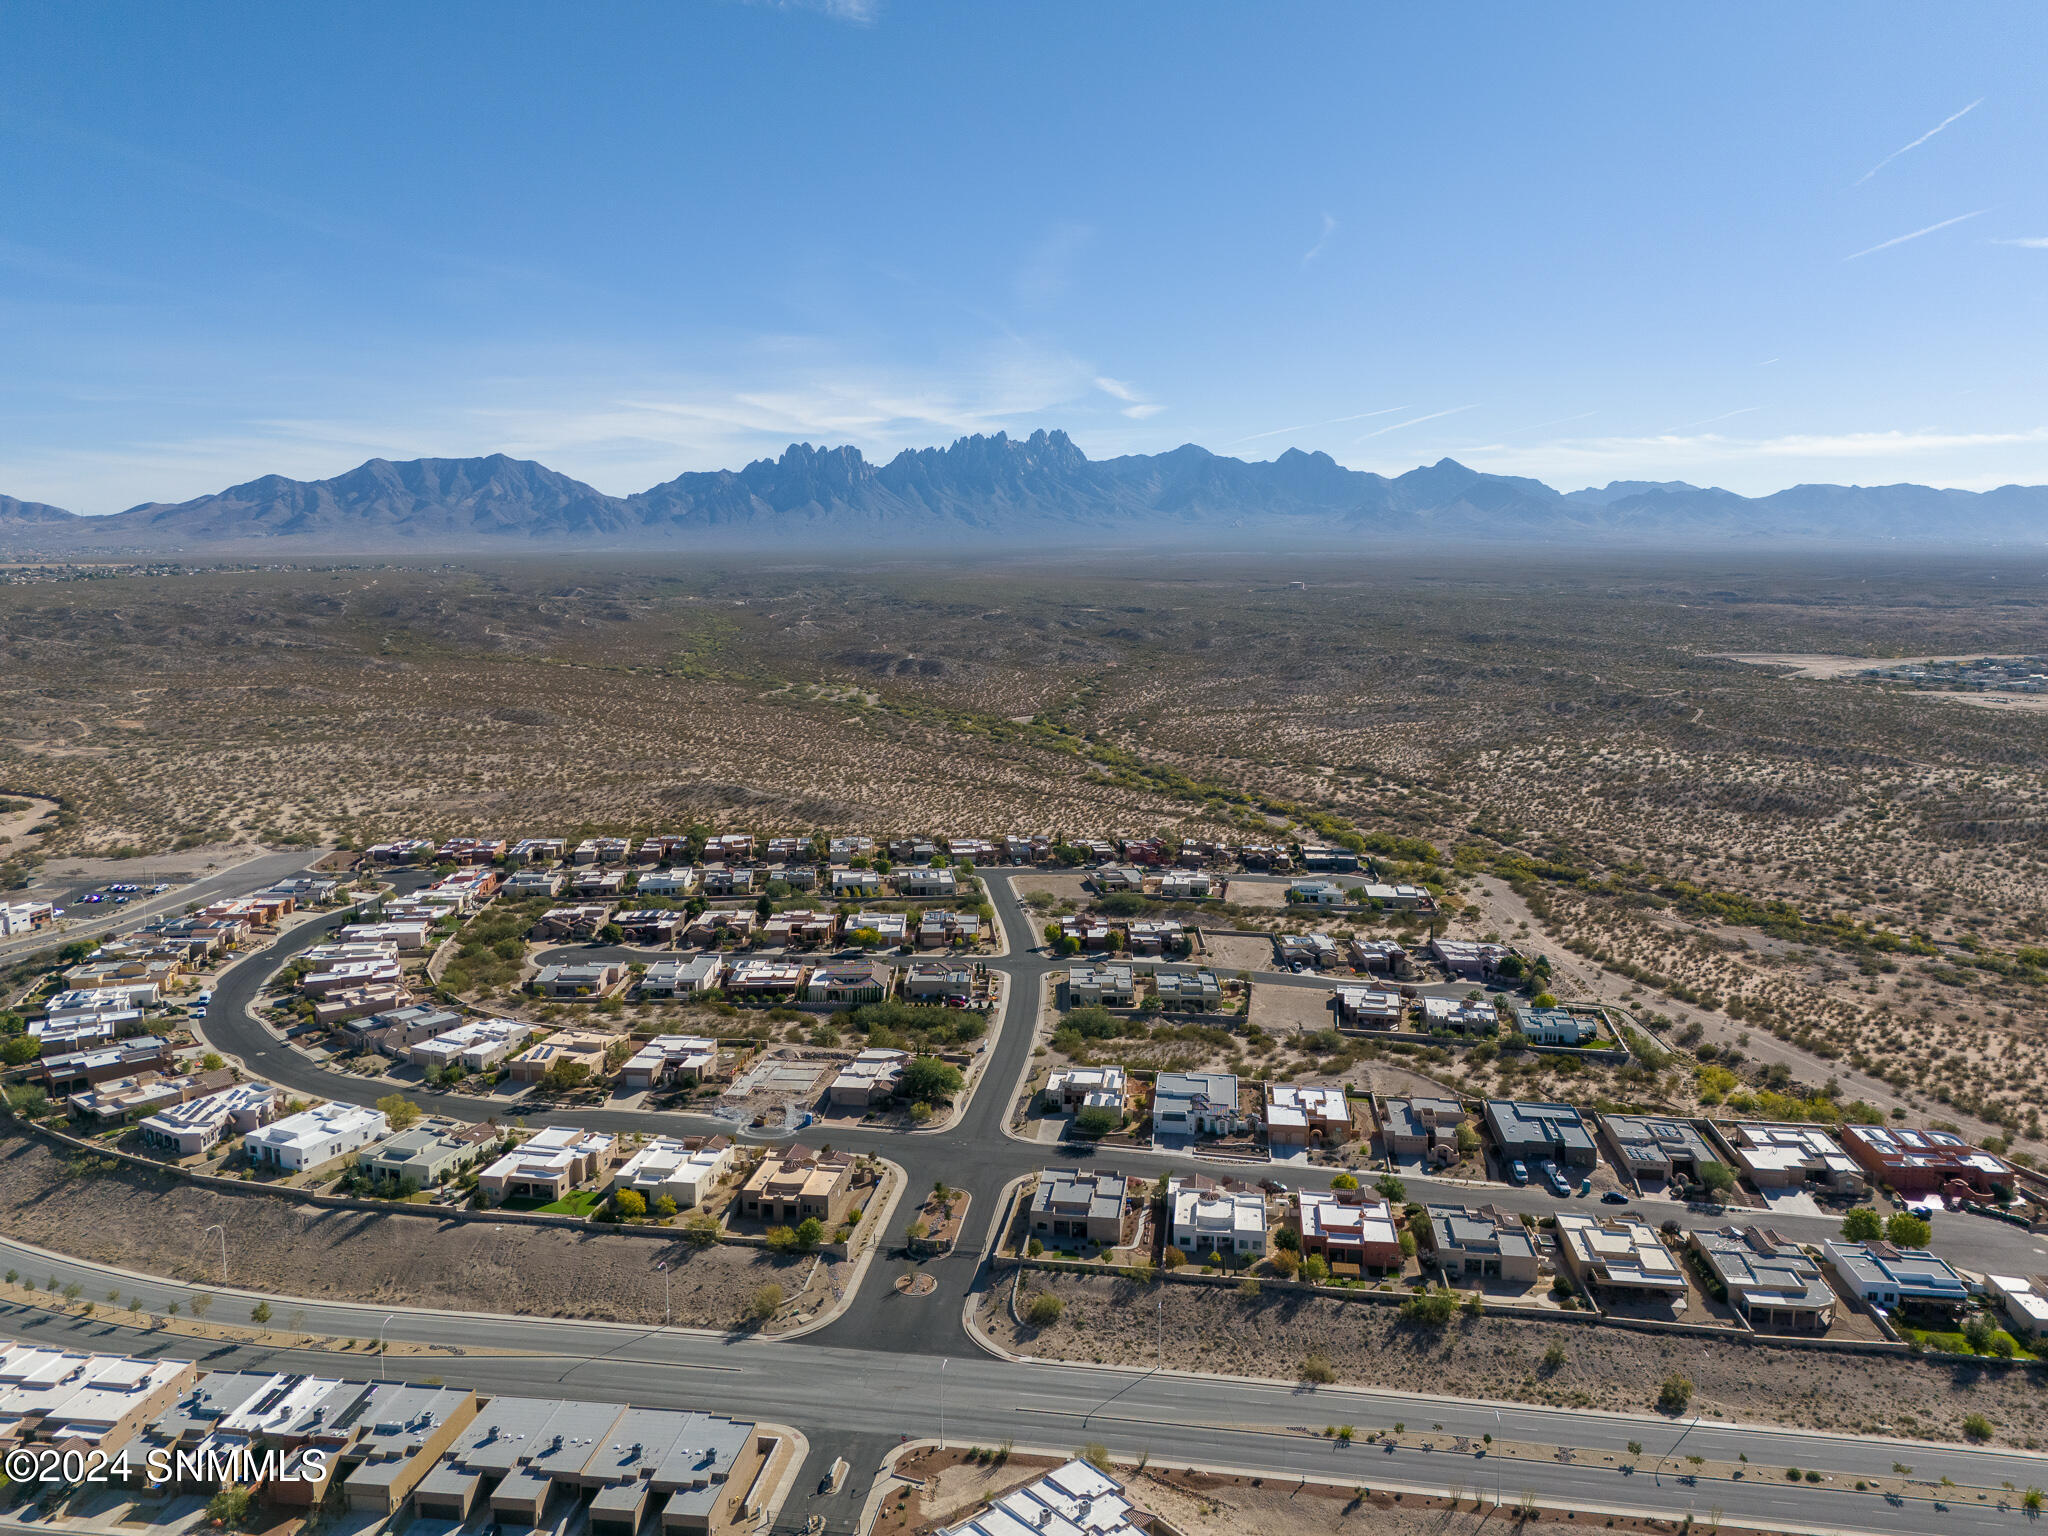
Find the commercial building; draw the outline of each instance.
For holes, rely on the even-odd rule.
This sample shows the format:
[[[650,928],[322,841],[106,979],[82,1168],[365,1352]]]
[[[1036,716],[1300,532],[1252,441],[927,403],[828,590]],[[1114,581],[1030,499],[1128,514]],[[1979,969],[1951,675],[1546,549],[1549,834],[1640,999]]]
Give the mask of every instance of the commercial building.
[[[938,1536],[1149,1536],[1158,1529],[1153,1519],[1129,1500],[1121,1484],[1089,1462],[1077,1459],[997,1499],[971,1518],[948,1528]]]
[[[388,1134],[391,1127],[385,1115],[376,1109],[331,1101],[282,1118],[247,1134],[243,1149],[252,1162],[287,1170],[310,1169],[360,1149]]]
[[[1123,1219],[1132,1181],[1114,1170],[1047,1169],[1040,1172],[1029,1210],[1030,1231],[1042,1241],[1055,1243],[1077,1239],[1112,1246],[1123,1241]]]
[[[1483,1116],[1503,1162],[1545,1160],[1590,1170],[1597,1165],[1597,1155],[1592,1135],[1576,1107],[1560,1103],[1490,1100],[1484,1105]]]

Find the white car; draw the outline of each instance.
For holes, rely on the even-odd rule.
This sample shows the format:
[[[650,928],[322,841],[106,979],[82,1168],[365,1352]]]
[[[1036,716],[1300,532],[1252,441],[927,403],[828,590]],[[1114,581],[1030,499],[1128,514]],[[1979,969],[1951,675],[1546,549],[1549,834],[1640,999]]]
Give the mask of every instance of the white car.
[[[209,1006],[213,995],[212,990],[202,990],[193,1001],[193,1007],[203,1011]]]

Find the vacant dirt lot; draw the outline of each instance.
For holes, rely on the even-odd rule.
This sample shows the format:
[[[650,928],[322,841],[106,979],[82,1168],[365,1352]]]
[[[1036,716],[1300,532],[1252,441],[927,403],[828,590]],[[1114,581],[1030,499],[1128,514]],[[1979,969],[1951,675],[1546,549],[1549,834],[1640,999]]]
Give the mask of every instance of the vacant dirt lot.
[[[0,1230],[20,1240],[76,1257],[196,1282],[218,1278],[217,1240],[206,1237],[206,1226],[225,1221],[229,1231],[229,1279],[236,1288],[384,1303],[659,1323],[663,1314],[662,1259],[669,1263],[676,1325],[714,1327],[731,1325],[760,1285],[780,1283],[793,1303],[812,1260],[777,1260],[748,1247],[716,1246],[699,1251],[684,1244],[616,1234],[318,1208],[258,1195],[241,1196],[125,1171],[78,1177],[40,1140],[0,1137]],[[818,1265],[818,1284],[825,1284],[831,1265]]]
[[[1441,1330],[1409,1326],[1392,1306],[1268,1291],[1248,1300],[1233,1288],[1175,1285],[1163,1314],[1166,1365],[1265,1377],[1292,1377],[1310,1355],[1324,1355],[1342,1382],[1365,1386],[1638,1413],[1651,1411],[1666,1377],[1680,1374],[1695,1384],[1689,1412],[1799,1427],[1962,1440],[1964,1416],[1983,1413],[2002,1442],[2035,1449],[2048,1428],[2048,1399],[2039,1376],[2024,1371],[1942,1365],[1910,1359],[1826,1354],[1639,1333],[1619,1328],[1510,1320],[1496,1315],[1459,1320]],[[1027,1272],[1024,1291],[1051,1290],[1065,1302],[1064,1316],[1048,1329],[1019,1328],[1008,1317],[1008,1283],[997,1286],[979,1315],[983,1328],[1003,1347],[1023,1354],[1111,1364],[1151,1365],[1160,1318],[1150,1288],[1116,1278]],[[1554,1366],[1545,1359],[1554,1343],[1565,1355]]]

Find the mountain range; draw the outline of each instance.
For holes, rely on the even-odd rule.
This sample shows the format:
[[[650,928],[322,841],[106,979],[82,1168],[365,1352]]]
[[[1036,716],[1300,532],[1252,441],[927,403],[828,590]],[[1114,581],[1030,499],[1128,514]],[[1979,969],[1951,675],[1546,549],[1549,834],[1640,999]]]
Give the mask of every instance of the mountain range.
[[[1060,430],[973,436],[873,464],[855,448],[796,445],[737,471],[689,472],[639,493],[617,498],[535,462],[504,456],[369,462],[329,480],[299,481],[274,474],[180,503],[148,503],[117,514],[89,517],[0,495],[0,552],[15,558],[39,555],[415,554],[532,547],[585,549],[914,546],[1148,541],[1171,532],[1211,542],[1420,540],[1471,537],[1526,543],[1772,540],[1863,540],[2038,544],[2048,540],[2048,486],[2007,486],[1981,493],[1906,484],[1874,487],[1808,484],[1756,498],[1680,482],[1620,481],[1564,494],[1534,479],[1488,474],[1447,459],[1393,477],[1343,468],[1326,454],[1290,449],[1271,461],[1241,461],[1189,444],[1162,454],[1091,460]]]

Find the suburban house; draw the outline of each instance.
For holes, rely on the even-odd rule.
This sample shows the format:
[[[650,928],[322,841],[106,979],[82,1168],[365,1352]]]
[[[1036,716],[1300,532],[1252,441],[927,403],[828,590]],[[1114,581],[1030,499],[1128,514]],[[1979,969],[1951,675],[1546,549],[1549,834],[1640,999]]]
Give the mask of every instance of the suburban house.
[[[900,947],[908,943],[909,933],[908,918],[901,912],[870,911],[862,910],[845,919],[842,932],[850,939],[853,935],[864,931],[875,935],[881,947],[890,948]]]
[[[625,871],[618,869],[589,869],[577,873],[571,882],[575,893],[586,901],[601,901],[618,898],[623,892],[626,878]]]
[[[1334,1146],[1349,1140],[1352,1132],[1351,1110],[1343,1086],[1308,1086],[1268,1083],[1266,1098],[1266,1132],[1270,1146]]]
[[[0,1450],[32,1445],[39,1451],[80,1458],[99,1452],[117,1458],[146,1426],[192,1386],[198,1368],[189,1361],[90,1353],[9,1339],[0,1341]],[[9,1524],[27,1523],[25,1511],[15,1513]],[[32,1482],[18,1471],[13,1479],[18,1485]],[[107,1476],[88,1460],[93,1476]]]
[[[1863,1243],[1827,1241],[1823,1251],[1842,1285],[1870,1307],[1888,1312],[1904,1307],[1959,1309],[1967,1304],[1968,1287],[1946,1261],[1924,1249],[1901,1248],[1882,1240]]]
[[[1057,1244],[1062,1240],[1079,1239],[1111,1247],[1123,1241],[1123,1217],[1132,1181],[1114,1170],[1046,1169],[1039,1174],[1029,1213],[1030,1231],[1041,1240]]]
[[[592,961],[572,964],[559,964],[542,967],[534,981],[535,988],[542,996],[557,1000],[573,1000],[601,997],[617,986],[627,973],[624,964],[616,961]]]
[[[1540,1279],[1541,1265],[1535,1242],[1519,1216],[1490,1205],[1474,1210],[1459,1205],[1433,1204],[1426,1207],[1436,1263],[1449,1279],[1498,1280],[1507,1283],[1531,1285]]]
[[[412,1001],[411,994],[394,982],[355,987],[331,993],[313,1002],[314,1021],[323,1026],[330,1026],[368,1015],[403,1007]]]
[[[756,913],[751,910],[710,909],[692,920],[684,935],[685,941],[693,945],[744,944],[750,939],[758,921]]]
[[[484,1148],[498,1140],[495,1125],[472,1125],[439,1118],[421,1123],[358,1152],[355,1164],[375,1180],[426,1189],[445,1182],[473,1164]]]
[[[387,1517],[398,1515],[418,1483],[433,1469],[478,1411],[475,1392],[464,1389],[391,1382],[376,1385],[370,1393],[368,1410],[361,1416],[349,1454],[360,1459],[342,1482],[348,1507]]]
[[[505,1060],[533,1033],[533,1026],[511,1019],[481,1019],[467,1022],[445,1034],[414,1044],[408,1051],[408,1061],[425,1069],[445,1068],[458,1064],[469,1072],[485,1071]]]
[[[43,1054],[37,1061],[47,1091],[54,1097],[61,1097],[106,1081],[158,1069],[170,1064],[171,1052],[167,1039],[144,1035],[132,1040],[118,1041],[85,1050]]]
[[[897,871],[892,878],[897,893],[906,898],[952,898],[958,893],[959,883],[952,868],[911,868]]]
[[[636,894],[643,897],[686,898],[694,892],[698,884],[697,871],[688,865],[644,872],[636,882]]]
[[[459,1026],[461,1017],[450,1010],[428,1004],[419,1004],[348,1020],[343,1029],[359,1050],[375,1049],[388,1056],[404,1058],[412,1044],[435,1037]]]
[[[802,909],[792,909],[775,913],[766,920],[761,931],[762,942],[771,946],[813,947],[831,943],[837,933],[838,919],[835,913]]]
[[[1261,1191],[1213,1182],[1199,1176],[1175,1176],[1169,1181],[1170,1241],[1182,1251],[1197,1255],[1209,1252],[1258,1259],[1266,1253],[1267,1231],[1265,1200]]]
[[[844,1221],[852,1201],[854,1162],[845,1152],[819,1153],[798,1144],[766,1155],[742,1187],[732,1206],[735,1213],[773,1225],[794,1226],[811,1217],[832,1229]]]
[[[1866,1187],[1861,1170],[1828,1130],[1809,1123],[1720,1122],[1714,1127],[1732,1155],[1735,1166],[1760,1189],[1786,1189],[1815,1184],[1832,1191],[1853,1196],[1861,1195]]]
[[[1230,1073],[1159,1072],[1155,1079],[1152,1121],[1155,1136],[1227,1136],[1246,1132],[1251,1122],[1239,1111],[1238,1078]]]
[[[1377,1029],[1398,1029],[1405,1014],[1406,1003],[1398,992],[1384,989],[1348,986],[1337,988],[1334,995],[1337,1020],[1340,1027]]]
[[[1367,883],[1363,889],[1366,902],[1377,908],[1406,911],[1433,910],[1433,901],[1426,889],[1410,884]]]
[[[678,911],[655,908],[636,908],[617,912],[611,920],[620,928],[625,943],[645,947],[658,947],[670,944],[687,921],[687,915]]]
[[[1491,1038],[1498,1033],[1499,1016],[1494,1004],[1483,999],[1478,1001],[1428,996],[1422,999],[1423,1008],[1422,1027],[1425,1032],[1434,1033],[1444,1031],[1482,1038]]]
[[[743,867],[735,868],[720,864],[709,864],[701,871],[700,882],[703,895],[709,898],[725,898],[751,894],[753,887],[753,870]]]
[[[719,1048],[714,1038],[664,1034],[644,1042],[624,1064],[620,1074],[620,1090],[628,1093],[643,1092],[671,1084],[690,1087],[701,1081],[716,1063]]]
[[[562,861],[566,853],[566,840],[558,837],[531,837],[519,840],[506,852],[505,859],[507,865],[554,864]]]
[[[1334,939],[1325,932],[1312,931],[1304,934],[1284,934],[1275,936],[1274,945],[1277,962],[1285,968],[1306,967],[1321,970],[1337,965],[1340,951]]]
[[[655,1137],[616,1170],[611,1188],[637,1191],[650,1205],[664,1195],[674,1200],[679,1211],[702,1204],[733,1166],[735,1148],[730,1139],[722,1135],[709,1137]]]
[[[1359,866],[1358,854],[1351,849],[1334,845],[1306,844],[1301,847],[1300,857],[1303,868],[1313,871],[1356,871]]]
[[[1483,1107],[1484,1121],[1503,1161],[1549,1161],[1590,1170],[1598,1164],[1594,1140],[1579,1111],[1567,1104],[1500,1100],[1488,1100]]]
[[[1301,1193],[1291,1219],[1299,1235],[1301,1253],[1322,1257],[1335,1275],[1356,1275],[1365,1269],[1399,1271],[1404,1259],[1390,1204],[1385,1200],[1307,1191]]]
[[[919,919],[916,937],[917,948],[934,949],[973,945],[979,942],[981,931],[979,915],[948,909],[933,909],[923,913]]]
[[[1154,990],[1164,1012],[1207,1012],[1220,1008],[1223,996],[1221,984],[1213,971],[1179,972],[1161,970],[1153,974]]]
[[[1633,1216],[1595,1217],[1564,1211],[1556,1217],[1559,1252],[1565,1267],[1599,1297],[1611,1296],[1629,1299],[1670,1298],[1682,1311],[1686,1300],[1686,1277],[1679,1262],[1664,1245],[1655,1227]]]
[[[971,964],[959,961],[914,961],[904,968],[904,995],[909,1000],[919,1002],[957,1002],[963,1005],[971,999],[974,985],[974,970]]]
[[[1086,1006],[1132,1007],[1136,1001],[1136,979],[1132,966],[1106,964],[1091,966],[1071,966],[1065,975],[1066,1006],[1070,1008]]]
[[[219,1092],[234,1085],[234,1074],[225,1067],[212,1071],[166,1076],[150,1070],[123,1077],[98,1076],[87,1090],[72,1093],[66,1101],[71,1114],[103,1126],[122,1123],[170,1106],[184,1104]],[[126,1048],[113,1049],[126,1055]]]
[[[385,921],[351,924],[340,929],[336,937],[344,944],[372,944],[389,947],[397,955],[417,955],[425,952],[432,936],[431,924],[416,919],[404,921]]]
[[[895,975],[893,967],[874,961],[856,960],[832,962],[814,968],[804,988],[804,1001],[819,1005],[854,1006],[881,1001],[892,993]]]
[[[1728,1301],[1753,1327],[1761,1331],[1825,1333],[1834,1323],[1836,1297],[1817,1262],[1799,1245],[1768,1228],[1732,1226],[1714,1230],[1691,1230],[1686,1240],[1726,1290]]]
[[[1932,1194],[1956,1181],[1983,1196],[2013,1187],[2015,1175],[2011,1166],[2000,1157],[1970,1145],[1953,1133],[1936,1130],[1918,1130],[1868,1125],[1844,1125],[1839,1132],[1844,1147],[1873,1183],[1884,1185],[1903,1195]]]
[[[609,919],[612,907],[601,903],[589,903],[548,909],[536,922],[531,935],[537,939],[593,939]]]
[[[1209,898],[1214,893],[1215,883],[1208,874],[1173,872],[1161,877],[1158,893],[1161,897],[1170,900],[1196,900]]]
[[[752,858],[757,840],[750,833],[725,833],[708,838],[703,845],[703,858],[708,861],[738,861]]]
[[[1454,1098],[1430,1096],[1384,1099],[1380,1105],[1380,1129],[1384,1149],[1391,1158],[1418,1158],[1433,1166],[1445,1166],[1457,1160],[1456,1129],[1466,1121],[1464,1106]]]
[[[1086,914],[1063,916],[1058,921],[1062,941],[1070,940],[1082,950],[1100,950],[1108,947],[1113,931],[1109,923],[1103,918]]]
[[[662,960],[650,963],[636,985],[640,995],[650,997],[688,996],[716,988],[725,975],[726,961],[716,954],[704,954],[688,959]]]
[[[835,900],[870,899],[880,896],[882,889],[881,875],[870,869],[835,868],[830,871],[828,894]]]
[[[396,985],[402,978],[402,968],[392,956],[339,961],[305,975],[300,984],[300,991],[308,997],[321,998],[344,990],[375,985]],[[56,1013],[59,1000],[53,1000],[51,1012]]]
[[[184,1158],[211,1150],[230,1126],[244,1133],[256,1131],[273,1117],[280,1099],[276,1090],[258,1081],[231,1086],[169,1107],[142,1120],[141,1129],[145,1144]]]
[[[1614,1163],[1638,1182],[1663,1182],[1675,1179],[1698,1182],[1704,1165],[1721,1161],[1700,1130],[1689,1121],[1675,1117],[1610,1113],[1600,1115],[1600,1129]]]
[[[1986,1288],[1997,1301],[2011,1331],[2021,1339],[2038,1338],[2048,1326],[2048,1299],[2033,1281],[2019,1277],[1991,1274],[1986,1276]]]
[[[1361,970],[1397,974],[1405,970],[1409,961],[1408,953],[1399,943],[1386,939],[1355,937],[1349,941],[1347,948],[1348,958],[1354,967]]]
[[[514,901],[520,901],[541,898],[554,899],[560,895],[566,883],[566,876],[551,870],[531,869],[518,871],[508,877],[501,888],[501,894]]]
[[[616,1044],[624,1044],[623,1037],[608,1034],[564,1029],[527,1048],[511,1058],[508,1065],[511,1078],[520,1083],[539,1082],[561,1061],[583,1066],[592,1078],[604,1074],[608,1051]]]
[[[1181,952],[1191,948],[1185,925],[1173,918],[1130,920],[1125,929],[1127,950],[1134,956],[1154,956]]]
[[[617,1138],[607,1133],[577,1130],[569,1127],[549,1127],[490,1164],[480,1175],[479,1188],[492,1204],[512,1200],[551,1202],[563,1199],[572,1189],[607,1172],[613,1163]]]
[[[1598,1040],[1598,1025],[1591,1016],[1561,1008],[1523,1008],[1514,1011],[1515,1027],[1531,1044],[1572,1047],[1584,1047]]]
[[[827,1103],[834,1108],[866,1108],[889,1098],[911,1058],[909,1053],[902,1050],[871,1048],[861,1051],[840,1069],[827,1089]]]
[[[797,961],[755,957],[741,960],[733,966],[725,987],[727,994],[735,999],[765,997],[789,997],[796,993],[803,979],[804,967]]]
[[[1285,894],[1288,904],[1324,908],[1341,909],[1347,905],[1348,893],[1344,887],[1328,880],[1305,880],[1292,883]]]
[[[1126,1099],[1126,1076],[1122,1066],[1109,1065],[1097,1067],[1071,1067],[1050,1072],[1041,1101],[1047,1112],[1071,1114],[1085,1107],[1098,1107],[1122,1113]]]
[[[1505,945],[1434,937],[1430,942],[1429,952],[1434,960],[1453,976],[1476,979],[1491,978],[1511,951]]]
[[[1143,868],[1129,866],[1121,867],[1109,866],[1094,870],[1088,878],[1088,884],[1100,894],[1142,893],[1145,875]]]
[[[243,1148],[253,1163],[289,1170],[309,1169],[354,1152],[389,1134],[390,1126],[383,1112],[360,1106],[330,1102],[276,1120],[246,1135]]]

